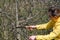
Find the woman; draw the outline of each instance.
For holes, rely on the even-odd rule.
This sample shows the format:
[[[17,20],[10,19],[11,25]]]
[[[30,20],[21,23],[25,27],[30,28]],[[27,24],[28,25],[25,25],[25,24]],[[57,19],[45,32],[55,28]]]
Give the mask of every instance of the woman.
[[[34,29],[46,29],[53,28],[53,31],[49,33],[51,34],[43,35],[33,35],[29,37],[29,40],[60,40],[60,9],[52,7],[50,7],[48,11],[50,13],[48,13],[50,17],[50,21],[47,23],[38,25],[32,26],[26,26],[26,28],[31,30]]]

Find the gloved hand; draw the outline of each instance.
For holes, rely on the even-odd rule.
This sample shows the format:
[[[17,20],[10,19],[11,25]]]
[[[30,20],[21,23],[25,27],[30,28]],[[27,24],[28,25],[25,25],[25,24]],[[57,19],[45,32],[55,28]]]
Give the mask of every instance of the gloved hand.
[[[37,27],[33,25],[31,26],[26,26],[27,29],[32,30],[36,28]]]
[[[34,36],[29,36],[29,40],[52,40],[46,35],[32,35]]]
[[[31,36],[30,35],[29,40],[36,40],[36,36]]]
[[[40,40],[48,40],[46,39],[45,38],[45,37],[41,35],[39,36],[35,35],[37,36],[31,36],[30,35],[29,40],[37,40],[35,39]]]

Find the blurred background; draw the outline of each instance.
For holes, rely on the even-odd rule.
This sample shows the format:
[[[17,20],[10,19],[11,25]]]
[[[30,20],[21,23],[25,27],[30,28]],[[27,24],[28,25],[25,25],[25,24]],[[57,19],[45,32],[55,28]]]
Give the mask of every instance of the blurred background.
[[[39,35],[37,34],[42,35],[44,35],[49,34],[52,30],[52,28],[48,30],[37,30],[35,29],[31,31],[24,28],[25,26],[34,25],[46,23],[49,21],[48,10],[49,7],[54,6],[59,8],[60,6],[60,0],[0,0],[0,40],[28,40],[28,37],[31,35]]]

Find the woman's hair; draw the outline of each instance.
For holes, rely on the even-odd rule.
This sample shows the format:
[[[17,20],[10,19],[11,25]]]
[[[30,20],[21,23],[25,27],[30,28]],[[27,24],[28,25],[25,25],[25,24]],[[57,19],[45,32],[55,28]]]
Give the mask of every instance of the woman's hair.
[[[51,16],[54,16],[52,17],[56,16],[60,16],[60,9],[54,7],[50,7],[48,11],[49,13],[50,11]],[[56,11],[56,12],[55,13],[55,11]]]

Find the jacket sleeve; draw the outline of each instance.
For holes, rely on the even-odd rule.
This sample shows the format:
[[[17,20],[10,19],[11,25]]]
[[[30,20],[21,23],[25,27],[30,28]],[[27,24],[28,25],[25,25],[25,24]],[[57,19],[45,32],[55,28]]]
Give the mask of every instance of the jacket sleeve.
[[[36,25],[36,29],[48,29],[52,27],[54,23],[51,19],[49,22],[44,24]]]
[[[55,39],[58,35],[59,37],[60,31],[60,22],[57,22],[54,27],[54,29],[50,34],[46,35],[42,35],[42,38],[50,40],[48,39]],[[36,40],[37,40],[41,39],[41,35],[37,35],[36,38]]]

